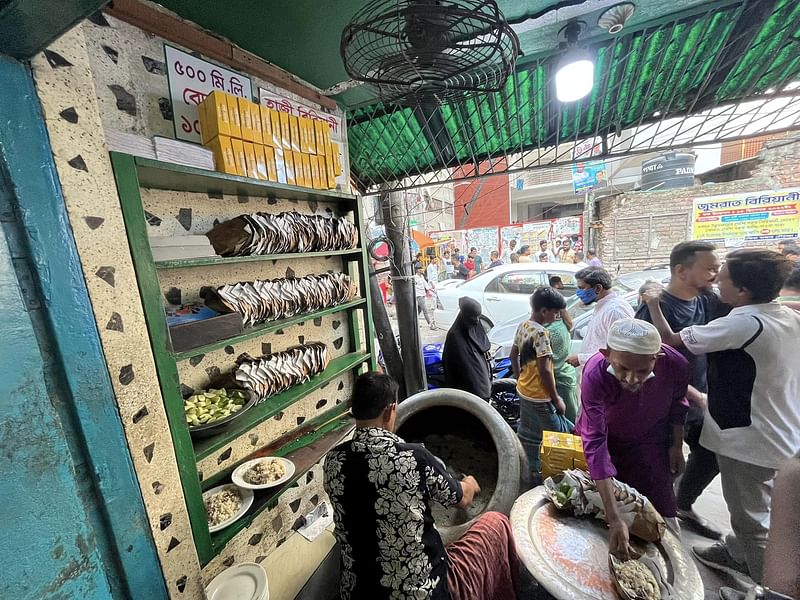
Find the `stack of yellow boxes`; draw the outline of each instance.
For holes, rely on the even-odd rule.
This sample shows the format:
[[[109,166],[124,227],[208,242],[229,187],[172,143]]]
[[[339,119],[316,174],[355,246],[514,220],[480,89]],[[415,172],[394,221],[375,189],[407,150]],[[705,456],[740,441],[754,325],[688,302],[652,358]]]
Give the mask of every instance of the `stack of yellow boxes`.
[[[224,173],[315,189],[335,189],[335,178],[342,173],[338,145],[330,141],[330,124],[265,108],[248,100],[215,90],[198,106],[202,143],[214,153],[217,170]]]
[[[588,471],[587,465],[580,437],[570,434],[544,431],[540,454],[543,479],[549,477],[568,469],[579,469]]]

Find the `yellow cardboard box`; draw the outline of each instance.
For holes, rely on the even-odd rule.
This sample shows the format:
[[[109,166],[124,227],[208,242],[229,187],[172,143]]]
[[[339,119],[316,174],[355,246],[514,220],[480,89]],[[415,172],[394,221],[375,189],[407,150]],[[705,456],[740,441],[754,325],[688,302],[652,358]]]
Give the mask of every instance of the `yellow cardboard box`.
[[[310,155],[310,162],[312,182],[312,187],[315,189],[322,189],[322,185],[320,175],[320,171],[318,157],[317,155]]]
[[[338,144],[334,142],[331,142],[331,150],[333,157],[334,174],[337,178],[342,172],[342,166],[340,158],[341,157],[340,148]]]
[[[338,156],[334,154],[333,144],[329,144],[326,150],[325,161],[327,172],[328,188],[333,190],[336,186],[336,176],[334,164],[334,160],[338,160]]]
[[[302,162],[305,183],[305,187],[312,187],[313,185],[312,179],[311,162],[310,163],[311,156],[307,154],[303,154],[301,162]]]
[[[268,109],[270,116],[272,127],[272,147],[277,148],[282,147],[281,140],[281,132],[280,113],[272,109]]]
[[[305,153],[312,153],[314,149],[312,140],[313,136],[313,121],[306,117],[299,117],[300,138],[301,142],[300,152]]]
[[[577,469],[588,470],[588,468],[583,450],[581,438],[575,435],[545,431],[543,435],[543,439],[540,453],[543,477],[547,478],[567,469]]]
[[[296,169],[294,159],[294,152],[289,150],[290,151],[284,151],[284,161],[286,173],[287,184],[292,185],[297,185],[296,180]]]
[[[268,171],[265,150],[265,146],[258,144],[254,144],[255,157],[256,163],[256,168],[258,179],[266,181],[269,180],[269,175]]]
[[[284,150],[291,150],[291,138],[290,123],[289,114],[284,112],[279,112],[280,127],[281,133],[281,145]]]
[[[243,141],[239,139],[232,139],[231,142],[236,166],[237,174],[241,176],[247,176],[247,166],[246,155],[244,149]]]
[[[257,164],[254,143],[244,141],[243,144],[246,161],[246,176],[251,178],[258,179]]]
[[[330,143],[330,126],[327,122],[321,121],[315,121],[316,146],[318,155],[327,153],[327,148]]]
[[[226,98],[228,106],[228,113],[230,125],[230,134],[232,138],[237,138],[241,139],[241,121],[239,112],[238,99],[237,97],[226,93]]]
[[[266,162],[268,179],[272,182],[278,182],[277,169],[275,158],[275,149],[270,146],[264,146],[264,151]]]
[[[287,182],[286,172],[285,165],[285,151],[282,147],[274,148],[277,177],[279,183],[286,184]]]
[[[230,136],[230,122],[228,114],[228,109],[227,100],[224,93],[216,90],[204,99],[198,106],[198,112],[201,130],[201,135],[202,143],[206,144],[214,138],[218,136]]]
[[[238,175],[238,171],[234,154],[231,137],[226,136],[219,136],[209,141],[205,146],[213,151],[216,170],[220,172],[234,175]]]
[[[263,128],[260,110],[260,106],[250,101],[249,105],[251,117],[253,137],[253,144],[263,144]]]
[[[301,152],[301,145],[300,134],[299,121],[298,117],[293,115],[289,115],[290,134],[291,138],[290,140],[291,150],[294,152]]]
[[[263,106],[259,106],[259,109],[262,127],[262,143],[265,145],[274,147],[272,119],[271,120],[270,110]]]
[[[303,167],[302,162],[302,154],[297,152],[291,152],[292,156],[292,160],[294,168],[295,181],[295,185],[305,187],[305,176]]]
[[[253,132],[252,113],[250,109],[250,101],[244,98],[238,98],[238,103],[241,127],[241,138],[245,141],[253,142],[254,137]]]

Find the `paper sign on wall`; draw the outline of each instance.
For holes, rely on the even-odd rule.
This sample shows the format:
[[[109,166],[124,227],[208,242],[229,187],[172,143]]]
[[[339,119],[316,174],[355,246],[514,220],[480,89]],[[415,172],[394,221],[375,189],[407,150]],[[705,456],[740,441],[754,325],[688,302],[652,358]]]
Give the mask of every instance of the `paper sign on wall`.
[[[252,100],[252,87],[251,80],[245,76],[212,63],[166,44],[164,45],[170,94],[172,105],[176,139],[184,140],[197,143],[201,143],[197,106],[212,90],[220,90],[230,94]]]

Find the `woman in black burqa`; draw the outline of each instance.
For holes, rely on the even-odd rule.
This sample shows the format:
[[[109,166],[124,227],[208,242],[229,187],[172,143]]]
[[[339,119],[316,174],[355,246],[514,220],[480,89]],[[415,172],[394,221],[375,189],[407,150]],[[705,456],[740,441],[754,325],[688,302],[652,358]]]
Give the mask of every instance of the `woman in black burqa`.
[[[461,297],[459,301],[459,313],[447,334],[443,354],[443,361],[447,386],[469,392],[485,400],[489,400],[491,393],[491,374],[488,358],[490,343],[486,333],[479,319],[482,311],[480,303],[468,297]]]

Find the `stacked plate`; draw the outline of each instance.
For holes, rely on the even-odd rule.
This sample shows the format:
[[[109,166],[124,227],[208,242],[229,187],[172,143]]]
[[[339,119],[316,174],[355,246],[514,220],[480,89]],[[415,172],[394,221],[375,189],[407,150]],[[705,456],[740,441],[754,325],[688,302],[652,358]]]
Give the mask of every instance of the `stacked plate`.
[[[288,212],[273,214],[259,212],[247,215],[242,215],[218,225],[206,234],[218,255],[225,256],[238,256],[320,251],[343,250],[355,248],[358,242],[358,233],[355,225],[344,217],[328,217],[317,215],[305,215],[295,212]]]
[[[268,398],[284,391],[295,385],[308,381],[311,377],[324,371],[328,363],[327,348],[324,343],[316,342],[310,342],[279,352],[263,356],[255,359],[248,356],[244,356],[235,373],[235,379],[239,384],[255,393],[262,399]]]
[[[259,323],[292,317],[294,315],[321,310],[349,301],[352,296],[351,282],[350,277],[342,273],[327,273],[296,278],[282,278],[271,280],[260,280],[221,286],[216,291],[217,296],[226,309],[242,314],[244,326],[249,326]],[[217,305],[214,299],[206,295],[205,300],[207,305],[213,308]]]

